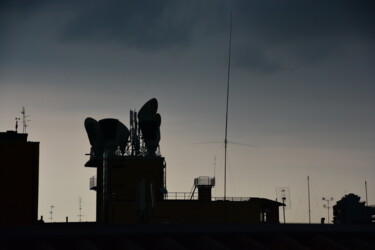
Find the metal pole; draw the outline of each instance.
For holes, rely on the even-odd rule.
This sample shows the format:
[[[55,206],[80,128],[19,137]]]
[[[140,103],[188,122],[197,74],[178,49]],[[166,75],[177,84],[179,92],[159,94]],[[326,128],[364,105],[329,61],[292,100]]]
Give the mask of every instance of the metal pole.
[[[284,205],[283,207],[283,211],[284,225],[286,223],[285,214],[285,202],[286,198],[284,196],[282,199]]]
[[[366,206],[368,206],[367,192],[367,181],[365,181],[365,185],[366,195]]]
[[[308,210],[309,220],[309,224],[311,224],[311,214],[310,199],[310,193],[309,180],[309,176],[307,177],[308,189]]]
[[[329,204],[329,200],[327,200],[327,204],[328,216],[328,224],[330,224],[330,220],[329,211],[330,207]]]
[[[226,114],[225,133],[225,138],[224,142],[225,148],[224,170],[224,200],[226,200],[226,179],[227,151],[227,136],[228,120],[228,116],[229,96],[229,90],[230,76],[231,56],[231,45],[232,25],[232,14],[231,12],[230,19],[230,25],[229,44],[229,51],[228,64],[227,83],[227,90],[226,109]]]

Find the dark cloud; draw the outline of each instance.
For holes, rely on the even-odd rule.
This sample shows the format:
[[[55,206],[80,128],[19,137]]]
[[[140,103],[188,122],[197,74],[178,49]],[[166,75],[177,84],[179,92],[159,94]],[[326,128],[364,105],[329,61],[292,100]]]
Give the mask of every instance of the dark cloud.
[[[234,51],[233,56],[235,60],[235,65],[242,69],[250,69],[255,72],[262,73],[271,74],[269,73],[274,73],[282,69],[282,65],[278,62],[272,61],[272,59],[263,52],[265,51],[254,48],[247,47],[247,48],[241,50],[241,49]]]
[[[117,0],[109,3],[105,1],[101,1],[95,2],[91,5],[78,10],[75,17],[66,23],[62,31],[62,40],[70,42],[76,41],[83,42],[88,42],[92,41],[97,42],[104,42],[117,43],[143,50],[156,50],[186,45],[190,39],[193,21],[191,17],[184,14],[184,4],[180,2],[169,0],[154,1],[140,0],[123,1]]]
[[[375,2],[370,0],[366,1],[340,0],[324,1],[325,0],[305,1],[292,0],[286,1],[259,1],[261,0],[249,1],[240,0],[235,2],[235,11],[238,15],[241,31],[248,32],[267,39],[276,39],[281,42],[297,39],[310,39],[311,37],[337,35],[344,37],[349,36],[355,36],[374,39],[375,18],[373,14],[375,9]]]
[[[47,1],[45,0],[19,0],[15,1],[11,0],[0,0],[0,9],[3,13],[8,12],[19,11],[23,11],[28,12],[37,9]]]
[[[299,1],[295,0],[283,1],[262,1],[258,0],[252,1],[239,0],[233,3],[234,15],[235,39],[241,40],[241,54],[237,59],[238,66],[254,71],[262,71],[266,73],[272,73],[276,69],[286,68],[290,63],[300,66],[315,64],[345,51],[354,43],[362,43],[373,44],[375,39],[375,17],[374,13],[375,1],[352,1],[348,0],[322,1]]]
[[[218,43],[226,43],[229,23],[229,13],[233,12],[233,67],[264,74],[274,73],[287,68],[291,65],[301,67],[322,62],[328,58],[333,58],[348,49],[354,42],[367,43],[372,51],[375,38],[375,26],[375,1],[335,0],[328,1],[324,0],[306,1],[293,0],[279,1],[264,0],[206,1],[162,0],[157,1],[139,0],[115,0],[111,1],[93,0],[59,1],[55,0],[15,1],[0,1],[2,12],[3,26],[8,25],[19,17],[36,14],[41,10],[45,12],[54,12],[59,19],[59,25],[50,27],[56,31],[58,41],[69,44],[73,43],[81,45],[92,44],[112,44],[147,52],[178,48],[186,48],[190,46],[197,50],[202,50],[199,42],[208,37]],[[53,15],[49,15],[44,22],[48,23]],[[11,19],[3,13],[13,13]],[[2,35],[7,36],[4,30]]]

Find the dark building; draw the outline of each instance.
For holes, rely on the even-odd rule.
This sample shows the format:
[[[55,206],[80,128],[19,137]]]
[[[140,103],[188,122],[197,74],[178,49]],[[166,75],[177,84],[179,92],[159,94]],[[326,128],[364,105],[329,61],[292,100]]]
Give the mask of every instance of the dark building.
[[[28,225],[36,223],[38,214],[38,186],[39,164],[39,142],[27,142],[27,134],[23,133],[18,133],[14,131],[0,132],[0,174],[1,178],[0,185],[0,195],[1,199],[0,214],[0,225]]]
[[[360,202],[360,197],[356,195],[351,193],[351,194],[346,195],[339,201],[333,206],[334,224],[370,224],[374,222],[375,208],[373,207],[366,206],[364,202]]]
[[[159,148],[161,119],[157,111],[157,99],[152,99],[141,108],[138,114],[131,110],[130,117],[130,129],[115,119],[105,119],[97,121],[91,118],[86,118],[85,125],[91,145],[90,159],[84,166],[97,168],[97,176],[90,179],[90,188],[97,192],[97,222],[112,223],[242,223],[279,223],[279,207],[284,204],[263,198],[237,197],[216,198],[211,196],[211,191],[215,184],[215,179],[208,177],[199,177],[194,180],[194,191],[183,193],[168,192],[166,185],[166,165],[165,160],[160,154]]]

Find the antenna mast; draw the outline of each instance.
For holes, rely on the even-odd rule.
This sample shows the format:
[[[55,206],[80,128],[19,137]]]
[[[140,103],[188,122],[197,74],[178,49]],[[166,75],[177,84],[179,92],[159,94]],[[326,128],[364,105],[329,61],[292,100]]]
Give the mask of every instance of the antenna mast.
[[[83,198],[79,197],[79,213],[78,218],[79,216],[79,222],[81,222],[82,218],[84,215],[82,215],[82,199]]]
[[[311,215],[310,200],[310,189],[309,176],[307,176],[308,192],[308,210],[309,220],[309,224],[311,224]]]
[[[368,207],[368,201],[367,188],[367,181],[365,181],[365,188],[366,200],[366,204]]]
[[[330,201],[331,203],[334,199],[333,197],[327,198],[329,197],[322,197],[322,200],[326,202],[328,204],[324,204],[323,207],[326,208],[327,208],[328,213],[327,211],[328,219],[327,224],[330,224],[330,211],[329,213],[330,208],[333,208],[330,205]]]
[[[51,223],[53,220],[53,208],[56,206],[51,205],[50,208],[50,213],[49,211],[50,215],[50,219],[49,217]]]
[[[26,119],[28,118],[27,117],[31,116],[30,115],[26,115],[25,108],[26,107],[22,107],[22,112],[21,110],[22,117],[23,129],[23,133],[26,133],[26,129],[28,125],[27,126],[27,122],[31,121]]]
[[[231,60],[231,46],[232,26],[232,13],[231,13],[230,17],[230,21],[229,40],[229,50],[228,64],[227,83],[227,90],[226,109],[226,113],[225,132],[225,137],[224,142],[225,148],[224,167],[224,200],[226,200],[226,177],[227,157],[227,146],[228,142],[227,138],[228,118],[229,95],[230,72]]]

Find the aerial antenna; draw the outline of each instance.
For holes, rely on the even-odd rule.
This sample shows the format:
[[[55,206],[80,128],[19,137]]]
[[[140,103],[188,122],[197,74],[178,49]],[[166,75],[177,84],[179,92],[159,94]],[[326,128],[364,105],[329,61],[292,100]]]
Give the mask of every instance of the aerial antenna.
[[[15,130],[17,134],[18,131],[18,121],[21,119],[17,117],[15,119],[16,121],[15,126]]]
[[[226,109],[226,113],[225,132],[225,136],[224,143],[225,147],[224,166],[224,200],[226,200],[226,177],[227,157],[227,146],[228,142],[227,138],[228,118],[229,95],[229,93],[230,75],[231,57],[231,46],[232,26],[232,12],[230,15],[230,23],[229,36],[228,61],[227,83]]]
[[[276,189],[277,195],[277,200],[281,200],[283,204],[283,213],[284,225],[286,222],[285,213],[285,209],[290,209],[291,207],[290,192],[290,188],[288,187],[280,187]]]
[[[216,176],[216,156],[214,156],[214,164],[213,162],[214,170],[214,179]]]
[[[53,208],[56,206],[51,205],[50,207],[50,211],[49,214],[50,212],[50,217],[49,218],[51,223],[53,220]]]
[[[78,216],[79,218],[79,222],[83,221],[82,220],[83,215],[84,216],[82,213],[82,199],[83,198],[79,197],[79,212]]]
[[[330,211],[329,213],[330,208],[333,208],[330,205],[330,201],[331,203],[334,199],[333,197],[327,198],[329,197],[322,197],[322,200],[326,202],[328,204],[324,204],[323,207],[326,208],[327,208],[328,214],[328,220],[327,222],[329,225],[330,221]]]
[[[26,133],[26,129],[28,125],[27,122],[31,121],[32,120],[27,120],[27,118],[31,115],[26,115],[25,107],[22,107],[22,112],[21,110],[22,117],[23,129],[23,133]]]
[[[366,206],[368,206],[368,201],[367,188],[367,181],[365,181],[365,188],[366,202]]]
[[[311,215],[310,200],[310,181],[309,176],[307,176],[307,180],[308,194],[308,212],[309,220],[309,224],[311,224]]]

